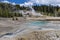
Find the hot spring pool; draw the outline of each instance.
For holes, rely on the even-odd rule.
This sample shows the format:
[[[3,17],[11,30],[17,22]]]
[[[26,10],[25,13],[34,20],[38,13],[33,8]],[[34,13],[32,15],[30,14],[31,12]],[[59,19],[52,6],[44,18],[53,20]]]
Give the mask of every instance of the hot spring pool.
[[[52,29],[60,29],[60,24],[54,23],[56,21],[29,21],[31,22],[26,22],[24,26],[34,29],[48,30],[49,28],[49,30]]]
[[[43,26],[47,24],[49,22],[45,21],[30,21],[32,22],[28,22],[27,25],[28,26]]]

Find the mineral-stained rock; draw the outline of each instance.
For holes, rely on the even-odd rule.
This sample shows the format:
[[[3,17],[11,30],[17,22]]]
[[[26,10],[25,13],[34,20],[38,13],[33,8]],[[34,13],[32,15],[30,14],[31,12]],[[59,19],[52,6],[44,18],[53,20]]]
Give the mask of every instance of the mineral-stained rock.
[[[34,31],[23,35],[19,35],[21,34],[11,37],[13,36],[7,36],[9,37],[5,36],[1,38],[0,39],[1,40],[60,40],[60,31],[59,30],[55,31],[57,30],[47,30],[49,31],[45,30],[47,31],[44,30],[40,31]]]

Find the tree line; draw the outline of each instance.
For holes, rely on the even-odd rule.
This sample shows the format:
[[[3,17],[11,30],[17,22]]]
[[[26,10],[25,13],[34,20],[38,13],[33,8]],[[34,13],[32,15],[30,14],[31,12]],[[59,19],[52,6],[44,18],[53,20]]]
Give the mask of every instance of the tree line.
[[[55,6],[49,5],[50,6],[45,5],[37,6],[38,5],[32,7],[36,10],[35,11],[41,12],[42,13],[43,11],[43,15],[46,15],[55,16],[55,14],[58,16],[60,16],[59,14],[57,14],[60,8],[59,6]]]
[[[14,5],[6,3],[0,3],[0,17],[14,17],[12,16],[18,17],[22,17],[22,14],[17,12],[15,13],[14,11],[18,10],[20,8],[16,5]]]
[[[24,10],[30,10],[30,8],[28,7],[21,6],[17,4],[18,5],[14,5],[6,3],[0,3],[0,17],[14,17],[12,16],[21,17],[23,16],[22,13],[18,13],[17,11],[16,13],[13,11]],[[44,5],[40,5],[42,6],[35,5],[37,6],[32,6],[36,12],[39,12],[44,15],[53,16],[57,16],[55,15],[60,16],[60,13],[58,12],[60,9],[60,7],[59,6],[55,6],[49,5],[50,6]]]

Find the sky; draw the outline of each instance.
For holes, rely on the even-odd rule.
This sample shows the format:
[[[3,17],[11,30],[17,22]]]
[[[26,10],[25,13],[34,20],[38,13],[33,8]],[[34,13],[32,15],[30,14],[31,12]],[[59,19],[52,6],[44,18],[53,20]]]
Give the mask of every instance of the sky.
[[[9,3],[14,4],[12,5],[19,4],[21,6],[26,6],[39,5],[44,4],[45,5],[49,5],[50,4],[54,6],[58,6],[56,5],[60,6],[60,0],[0,0],[0,2]]]

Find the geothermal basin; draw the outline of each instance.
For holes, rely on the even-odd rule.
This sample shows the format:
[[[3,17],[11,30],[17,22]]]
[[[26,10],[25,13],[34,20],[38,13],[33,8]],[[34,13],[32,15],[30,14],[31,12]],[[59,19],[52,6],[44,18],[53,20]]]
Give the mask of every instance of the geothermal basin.
[[[43,21],[31,20],[27,20],[23,18],[19,18],[19,20],[18,21],[14,20],[14,21],[10,19],[6,19],[2,20],[1,18],[0,23],[0,29],[1,27],[0,32],[0,39],[6,40],[3,38],[11,38],[12,40],[13,37],[17,37],[17,36],[21,37],[21,36],[36,30],[40,31],[38,30],[44,30],[42,31],[47,30],[60,30],[60,21]]]

